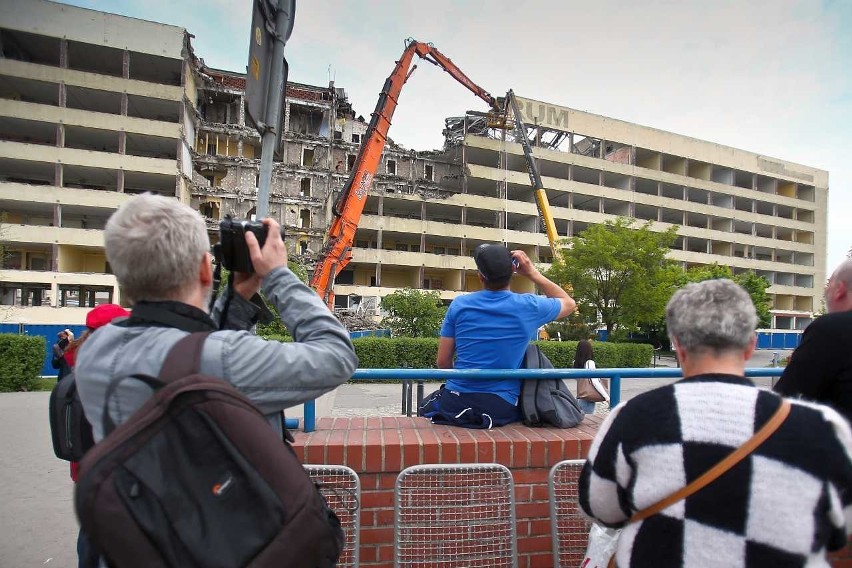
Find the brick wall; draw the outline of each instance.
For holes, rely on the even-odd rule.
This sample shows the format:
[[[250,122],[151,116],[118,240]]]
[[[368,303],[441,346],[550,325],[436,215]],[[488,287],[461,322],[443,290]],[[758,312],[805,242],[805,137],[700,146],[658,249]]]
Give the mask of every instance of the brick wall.
[[[586,456],[601,419],[589,416],[581,427],[567,430],[527,428],[521,425],[511,425],[491,430],[469,430],[445,426],[432,426],[427,419],[397,417],[325,418],[318,421],[317,430],[311,434],[297,433],[295,447],[304,463],[347,465],[360,476],[362,493],[361,508],[360,567],[393,566],[394,487],[398,473],[408,466],[433,463],[499,463],[508,467],[514,477],[519,561],[519,568],[547,567],[553,564],[549,513],[548,476],[550,468],[563,459],[578,459]]]
[[[323,418],[318,421],[317,430],[311,434],[295,433],[295,449],[304,463],[342,465],[350,467],[358,474],[361,482],[360,541],[360,567],[393,567],[394,488],[397,476],[402,469],[417,464],[498,463],[508,466],[514,478],[519,562],[519,568],[545,568],[553,565],[552,545],[549,512],[548,478],[550,468],[561,460],[585,458],[602,419],[598,416],[589,416],[579,428],[565,430],[528,428],[517,424],[491,430],[471,430],[430,424],[427,419],[398,417],[344,418]],[[852,568],[852,548],[848,547],[831,557],[833,568]]]

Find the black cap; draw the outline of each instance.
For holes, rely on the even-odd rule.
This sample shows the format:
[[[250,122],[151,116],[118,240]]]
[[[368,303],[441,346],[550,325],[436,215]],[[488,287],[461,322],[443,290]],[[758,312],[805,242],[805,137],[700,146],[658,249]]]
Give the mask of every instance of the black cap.
[[[505,246],[496,244],[484,244],[477,247],[474,252],[474,259],[479,271],[487,281],[492,282],[508,281],[511,277],[513,273],[513,266],[511,253]]]

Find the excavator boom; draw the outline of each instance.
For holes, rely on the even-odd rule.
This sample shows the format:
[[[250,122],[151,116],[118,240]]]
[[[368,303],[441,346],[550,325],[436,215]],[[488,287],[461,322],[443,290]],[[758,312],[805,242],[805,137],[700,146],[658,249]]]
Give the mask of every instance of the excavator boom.
[[[490,105],[493,109],[497,109],[496,99],[466,76],[452,61],[431,45],[410,39],[406,43],[406,48],[384,85],[350,175],[339,197],[333,207],[333,219],[310,283],[330,309],[334,309],[334,296],[333,287],[335,278],[351,260],[351,251],[359,221],[385,146],[388,132],[401,90],[413,70],[408,71],[415,55],[442,68],[476,95]]]
[[[558,252],[559,248],[558,241],[559,237],[556,230],[555,223],[549,203],[535,159],[532,153],[532,148],[520,112],[514,93],[511,89],[507,95],[506,106],[512,110],[517,141],[521,143],[523,149],[528,172],[535,196],[540,216],[544,225],[554,261],[558,261],[559,257]]]

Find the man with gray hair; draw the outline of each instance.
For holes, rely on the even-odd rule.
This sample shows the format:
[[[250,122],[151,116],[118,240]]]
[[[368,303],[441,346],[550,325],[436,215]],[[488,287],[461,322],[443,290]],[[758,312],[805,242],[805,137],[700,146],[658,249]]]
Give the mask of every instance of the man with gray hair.
[[[756,312],[748,294],[733,281],[721,279],[689,284],[675,293],[665,309],[668,332],[682,365],[684,380],[650,391],[617,406],[603,423],[591,447],[579,481],[579,502],[583,510],[598,522],[609,527],[623,527],[615,553],[616,566],[665,568],[689,566],[737,568],[773,566],[829,567],[825,552],[845,547],[852,521],[852,432],[842,416],[829,408],[793,400],[787,416],[779,414],[780,426],[739,462],[693,493],[663,501],[694,482],[747,442],[786,405],[778,394],[757,388],[744,376],[745,364],[755,349]]]
[[[130,199],[111,216],[105,230],[106,257],[132,309],[130,318],[101,327],[81,348],[77,360],[76,374],[79,393],[96,442],[105,437],[102,424],[108,386],[116,378],[137,375],[157,376],[170,350],[180,339],[193,332],[212,332],[204,341],[199,373],[221,378],[243,393],[263,412],[272,427],[282,434],[281,412],[288,407],[319,397],[349,379],[358,364],[348,333],[317,296],[287,268],[287,254],[277,221],[265,219],[268,235],[262,249],[251,232],[246,232],[246,242],[255,273],[234,273],[233,288],[220,297],[211,314],[206,313],[213,290],[213,273],[207,229],[200,214],[172,198],[145,194]],[[254,325],[259,309],[250,300],[261,288],[293,336],[292,344],[265,340],[246,331]],[[128,380],[122,381],[108,402],[110,415],[117,425],[127,420],[152,394],[143,382]],[[222,306],[228,303],[226,321],[222,321]]]
[[[828,314],[818,317],[804,331],[801,343],[794,352],[779,381],[775,386],[775,390],[785,396],[798,396],[832,406],[841,413],[852,423],[852,259],[845,259],[828,280],[824,295]]]

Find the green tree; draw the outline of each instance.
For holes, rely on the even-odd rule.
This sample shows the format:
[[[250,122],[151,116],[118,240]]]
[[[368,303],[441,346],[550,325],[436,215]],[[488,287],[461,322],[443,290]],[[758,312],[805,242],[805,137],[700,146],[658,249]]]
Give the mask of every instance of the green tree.
[[[394,336],[417,337],[433,337],[438,335],[446,310],[437,291],[427,291],[404,288],[384,297],[381,301],[380,307],[389,313],[382,321],[383,325],[390,329]]]
[[[633,219],[620,218],[600,225],[593,225],[578,235],[568,239],[569,246],[560,250],[561,262],[554,263],[547,275],[560,285],[573,287],[573,296],[580,305],[590,305],[593,309],[589,311],[598,313],[609,333],[617,328],[632,329],[643,323],[658,320],[670,295],[677,272],[676,266],[665,258],[670,246],[674,243],[678,227],[674,226],[663,232],[651,231],[651,221],[635,229]],[[595,318],[596,313],[587,313],[583,315],[588,322]]]
[[[750,296],[755,307],[758,317],[758,327],[764,328],[771,326],[771,298],[766,291],[770,284],[764,277],[758,275],[753,271],[747,271],[734,275],[730,267],[714,264],[705,266],[693,267],[685,272],[678,287],[690,282],[698,282],[706,280],[724,278],[732,280],[744,288]]]

